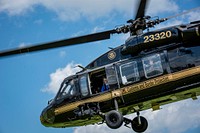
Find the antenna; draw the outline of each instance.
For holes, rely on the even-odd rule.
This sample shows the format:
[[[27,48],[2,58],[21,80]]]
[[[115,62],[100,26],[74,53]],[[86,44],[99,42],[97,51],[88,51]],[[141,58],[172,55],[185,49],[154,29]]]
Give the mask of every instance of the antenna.
[[[74,67],[79,67],[80,68],[84,71],[88,69],[80,65],[78,65]]]

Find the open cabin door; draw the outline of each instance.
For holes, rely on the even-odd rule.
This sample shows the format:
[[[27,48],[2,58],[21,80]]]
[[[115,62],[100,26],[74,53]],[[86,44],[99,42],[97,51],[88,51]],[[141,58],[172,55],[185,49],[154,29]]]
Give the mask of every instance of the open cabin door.
[[[90,79],[91,93],[93,94],[97,94],[101,92],[101,90],[103,83],[103,78],[106,78],[106,75],[105,68],[101,68],[90,72],[89,75]]]
[[[97,69],[89,73],[90,80],[91,84],[91,94],[97,94],[105,91],[102,91],[103,82],[104,78],[106,78],[108,82],[109,88],[109,89],[113,90],[111,89],[117,89],[118,87],[118,77],[116,75],[116,71],[115,66],[111,65],[98,69]]]

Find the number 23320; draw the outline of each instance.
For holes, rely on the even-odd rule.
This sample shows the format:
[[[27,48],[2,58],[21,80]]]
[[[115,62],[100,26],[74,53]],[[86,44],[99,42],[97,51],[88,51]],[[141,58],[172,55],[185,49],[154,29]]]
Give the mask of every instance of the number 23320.
[[[172,36],[172,32],[168,30],[169,31],[165,31],[158,33],[147,35],[143,37],[144,41],[144,43],[146,43],[160,40],[164,39],[169,38]]]

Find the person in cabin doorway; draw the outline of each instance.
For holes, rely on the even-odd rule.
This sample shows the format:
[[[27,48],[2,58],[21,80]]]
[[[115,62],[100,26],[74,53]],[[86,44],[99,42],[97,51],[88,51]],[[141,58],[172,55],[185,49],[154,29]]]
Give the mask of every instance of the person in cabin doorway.
[[[105,78],[103,78],[103,84],[101,90],[101,92],[108,91],[110,88],[108,84],[108,80]]]

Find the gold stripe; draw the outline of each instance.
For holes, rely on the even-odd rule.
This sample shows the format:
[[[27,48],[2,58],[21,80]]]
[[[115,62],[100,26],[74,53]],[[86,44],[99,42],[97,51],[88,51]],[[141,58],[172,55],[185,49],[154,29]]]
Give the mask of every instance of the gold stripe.
[[[120,89],[121,91],[122,89],[122,94],[124,95],[128,94],[142,90],[147,89],[151,87],[157,86],[162,84],[174,81],[188,77],[198,74],[200,74],[200,67],[194,67],[196,68],[192,68],[178,72],[171,74],[169,74],[152,79],[148,80],[147,80],[143,82],[133,85]]]
[[[153,87],[166,83],[174,81],[188,77],[198,74],[200,74],[200,66],[192,68],[191,68],[170,74],[165,75],[157,77],[157,78],[150,79],[139,83],[135,84],[116,90],[95,96],[94,97],[79,101],[75,102],[59,107],[55,109],[55,115],[57,115],[73,110],[79,106],[84,104],[86,103],[97,102],[101,102],[109,100],[115,97],[118,97],[124,95],[131,94],[131,93],[147,89],[151,87]]]
[[[55,115],[60,115],[58,114],[64,113],[68,111],[70,111],[76,108],[81,105],[85,104],[86,103],[97,102],[101,102],[109,100],[112,98],[110,93],[106,93],[104,94],[103,94],[96,96],[95,97],[80,101],[75,102],[59,107],[55,109]]]

